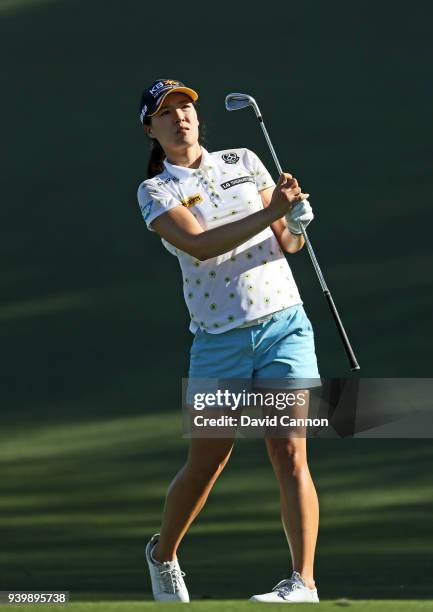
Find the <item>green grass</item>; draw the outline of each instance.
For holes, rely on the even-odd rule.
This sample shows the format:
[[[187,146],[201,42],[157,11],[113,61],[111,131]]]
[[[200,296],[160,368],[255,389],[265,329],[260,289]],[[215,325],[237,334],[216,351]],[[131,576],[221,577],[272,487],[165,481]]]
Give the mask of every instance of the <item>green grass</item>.
[[[132,415],[115,418],[84,418],[85,405],[78,406],[76,418],[72,403],[57,420],[10,423],[0,431],[0,466],[2,477],[0,492],[1,583],[3,589],[40,590],[69,590],[75,600],[109,600],[150,598],[150,590],[143,557],[143,542],[158,528],[163,500],[167,485],[184,460],[187,442],[179,437],[181,420],[169,410],[157,415]],[[432,597],[428,568],[432,561],[431,504],[433,485],[425,467],[433,461],[433,446],[430,441],[378,440],[309,440],[310,463],[321,501],[321,524],[316,569],[320,597],[327,599],[341,597],[387,599],[419,599]],[[212,493],[205,508],[188,533],[179,553],[192,599],[246,598],[254,588],[262,593],[290,572],[289,554],[280,523],[277,488],[261,440],[238,440],[231,460]]]

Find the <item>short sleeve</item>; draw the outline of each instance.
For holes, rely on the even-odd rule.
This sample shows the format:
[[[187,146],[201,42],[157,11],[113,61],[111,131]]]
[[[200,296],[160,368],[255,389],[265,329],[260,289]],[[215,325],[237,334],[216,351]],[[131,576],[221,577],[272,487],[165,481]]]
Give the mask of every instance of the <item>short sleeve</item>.
[[[169,192],[153,184],[150,184],[145,181],[140,184],[137,193],[138,203],[144,220],[149,230],[154,231],[151,226],[151,224],[157,217],[171,209],[181,205],[180,201],[175,199]]]
[[[257,189],[260,191],[267,188],[275,186],[275,183],[270,174],[264,165],[256,154],[248,149],[245,149],[244,163],[246,167],[254,178]]]

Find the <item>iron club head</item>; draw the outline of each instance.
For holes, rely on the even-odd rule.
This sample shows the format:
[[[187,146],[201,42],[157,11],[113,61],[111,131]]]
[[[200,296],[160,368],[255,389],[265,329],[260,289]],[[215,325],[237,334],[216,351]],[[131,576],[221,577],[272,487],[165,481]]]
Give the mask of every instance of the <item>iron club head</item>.
[[[226,96],[225,101],[225,106],[228,111],[238,110],[250,106],[253,108],[258,118],[260,116],[260,112],[257,104],[254,98],[248,94],[238,93],[231,93]]]

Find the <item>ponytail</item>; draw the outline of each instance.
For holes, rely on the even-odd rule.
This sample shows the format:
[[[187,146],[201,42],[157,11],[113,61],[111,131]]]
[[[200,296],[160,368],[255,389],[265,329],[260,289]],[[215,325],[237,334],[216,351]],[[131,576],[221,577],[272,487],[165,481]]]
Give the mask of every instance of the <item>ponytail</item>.
[[[151,151],[147,169],[147,178],[152,178],[156,175],[162,172],[164,168],[163,161],[166,157],[163,149],[160,144],[157,140],[153,139],[151,146]]]

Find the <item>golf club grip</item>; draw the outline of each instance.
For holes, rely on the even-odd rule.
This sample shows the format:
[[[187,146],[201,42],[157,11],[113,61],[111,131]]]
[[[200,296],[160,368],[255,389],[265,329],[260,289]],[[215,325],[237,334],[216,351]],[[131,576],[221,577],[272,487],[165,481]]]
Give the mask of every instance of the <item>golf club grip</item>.
[[[338,313],[337,309],[335,305],[331,294],[329,290],[324,291],[324,295],[327,301],[332,314],[344,347],[350,366],[351,371],[360,369],[360,368],[343,325]]]

